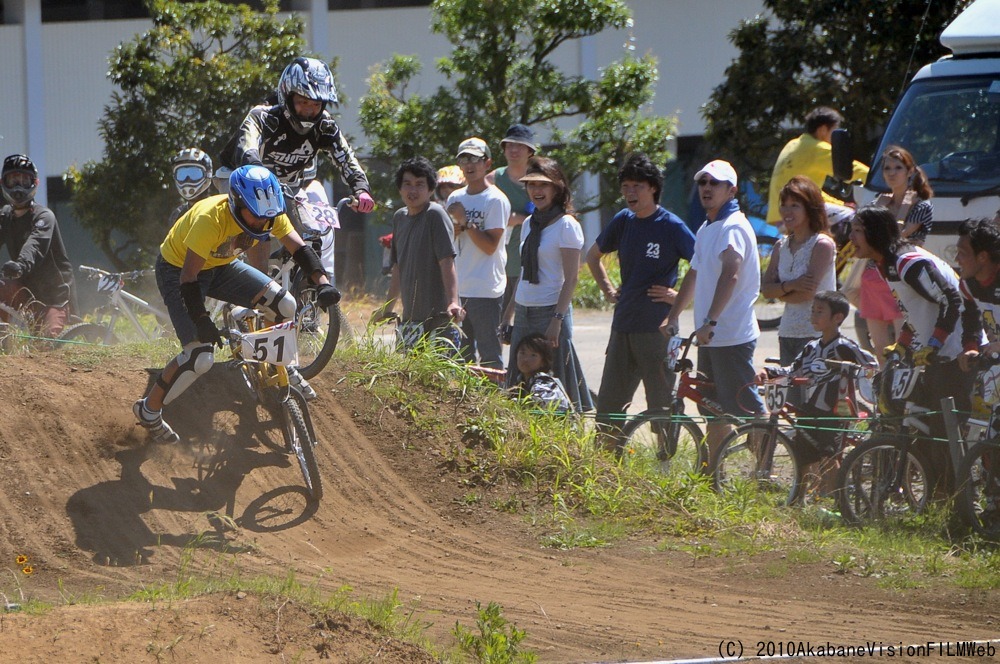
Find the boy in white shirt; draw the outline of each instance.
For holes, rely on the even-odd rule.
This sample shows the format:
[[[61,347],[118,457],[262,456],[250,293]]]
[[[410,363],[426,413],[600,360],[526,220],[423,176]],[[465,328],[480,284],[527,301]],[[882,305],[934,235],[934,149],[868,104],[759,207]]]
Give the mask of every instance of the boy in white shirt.
[[[454,222],[457,253],[456,262],[459,293],[466,315],[462,328],[464,335],[461,352],[464,359],[474,363],[478,353],[480,366],[503,369],[502,351],[497,332],[501,318],[502,300],[506,285],[506,247],[504,241],[510,210],[509,201],[500,189],[485,180],[492,166],[490,149],[483,139],[472,137],[459,144],[456,161],[466,178],[467,186],[452,193],[447,200],[447,209]]]

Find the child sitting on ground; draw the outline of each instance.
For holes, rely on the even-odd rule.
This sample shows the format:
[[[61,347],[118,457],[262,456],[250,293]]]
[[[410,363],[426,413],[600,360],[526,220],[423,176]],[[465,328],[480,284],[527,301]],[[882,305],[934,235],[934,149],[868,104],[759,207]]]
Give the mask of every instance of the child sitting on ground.
[[[797,430],[793,442],[799,462],[807,467],[832,457],[840,452],[840,435],[836,421],[832,419],[839,395],[842,380],[852,380],[834,367],[827,368],[820,360],[832,360],[857,364],[866,367],[877,368],[877,362],[874,356],[861,348],[858,343],[842,335],[839,328],[850,312],[849,302],[842,293],[835,291],[822,291],[815,294],[811,309],[811,325],[822,336],[809,342],[790,366],[775,368],[765,368],[757,376],[761,380],[782,375],[809,376],[815,381],[806,389],[806,398],[801,400],[789,399],[795,404],[797,412],[796,420]],[[824,477],[831,468],[820,468],[816,474]]]
[[[552,365],[552,347],[543,333],[530,333],[521,339],[513,355],[522,378],[521,382],[513,388],[517,395],[529,398],[542,409],[564,413],[570,411],[571,403],[560,381],[551,375]]]

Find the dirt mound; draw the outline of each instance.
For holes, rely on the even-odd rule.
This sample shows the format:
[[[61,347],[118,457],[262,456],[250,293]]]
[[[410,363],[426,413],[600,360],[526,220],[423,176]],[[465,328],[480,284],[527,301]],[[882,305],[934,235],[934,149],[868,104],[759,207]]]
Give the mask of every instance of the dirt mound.
[[[790,564],[781,555],[700,559],[659,550],[655,542],[638,538],[608,549],[561,551],[540,548],[537,532],[522,517],[493,510],[488,497],[478,503],[462,500],[469,487],[442,462],[449,440],[433,440],[412,429],[364,391],[339,380],[346,368],[336,360],[314,383],[321,398],[310,407],[321,444],[318,456],[326,493],[318,509],[308,508],[297,469],[275,448],[281,436],[249,400],[235,372],[219,365],[165,412],[183,438],[177,446],[150,446],[129,411],[151,374],[128,359],[109,360],[92,368],[69,368],[58,353],[26,358],[0,358],[0,569],[0,590],[13,602],[23,595],[59,603],[85,597],[115,597],[149,583],[174,579],[185,566],[227,567],[284,576],[288,571],[331,591],[346,585],[365,595],[383,597],[395,588],[434,638],[447,645],[454,623],[474,624],[476,601],[501,603],[505,617],[529,632],[527,644],[546,662],[613,661],[711,656],[722,639],[741,639],[750,655],[757,641],[922,643],[928,640],[984,638],[996,633],[996,593],[961,594],[933,587],[900,594],[878,588],[874,579],[834,574],[830,563]],[[275,638],[284,638],[308,659],[325,656],[318,649],[341,634],[312,615],[290,620],[291,610],[222,595],[163,606],[125,604],[69,606],[43,618],[0,613],[0,661],[29,660],[43,633],[52,647],[37,662],[62,652],[71,661],[88,658],[90,650],[57,650],[72,638],[104,645],[100,661],[136,661],[136,653],[182,636],[176,648],[186,661],[207,661],[223,650],[234,661],[267,660]],[[256,625],[221,639],[200,633],[210,625],[228,624],[230,614],[235,625]],[[409,653],[388,661],[421,661]],[[289,633],[271,628],[280,620]]]

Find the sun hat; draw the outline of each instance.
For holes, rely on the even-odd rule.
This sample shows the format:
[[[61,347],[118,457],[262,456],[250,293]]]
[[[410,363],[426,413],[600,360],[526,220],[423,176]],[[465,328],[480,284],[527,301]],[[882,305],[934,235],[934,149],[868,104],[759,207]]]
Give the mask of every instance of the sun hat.
[[[534,141],[535,138],[534,133],[530,128],[522,124],[515,124],[508,128],[505,136],[500,142],[501,148],[507,142],[525,145],[533,151],[537,151],[537,147]]]

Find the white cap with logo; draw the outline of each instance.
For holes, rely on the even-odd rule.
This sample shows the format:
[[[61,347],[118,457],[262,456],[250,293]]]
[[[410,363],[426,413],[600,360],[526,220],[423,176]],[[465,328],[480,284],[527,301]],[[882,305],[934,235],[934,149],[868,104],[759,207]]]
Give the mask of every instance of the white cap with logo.
[[[733,186],[737,186],[738,182],[736,172],[733,166],[729,162],[722,160],[713,160],[704,166],[694,177],[695,181],[699,180],[701,176],[706,174],[719,181],[724,181],[728,182]]]

